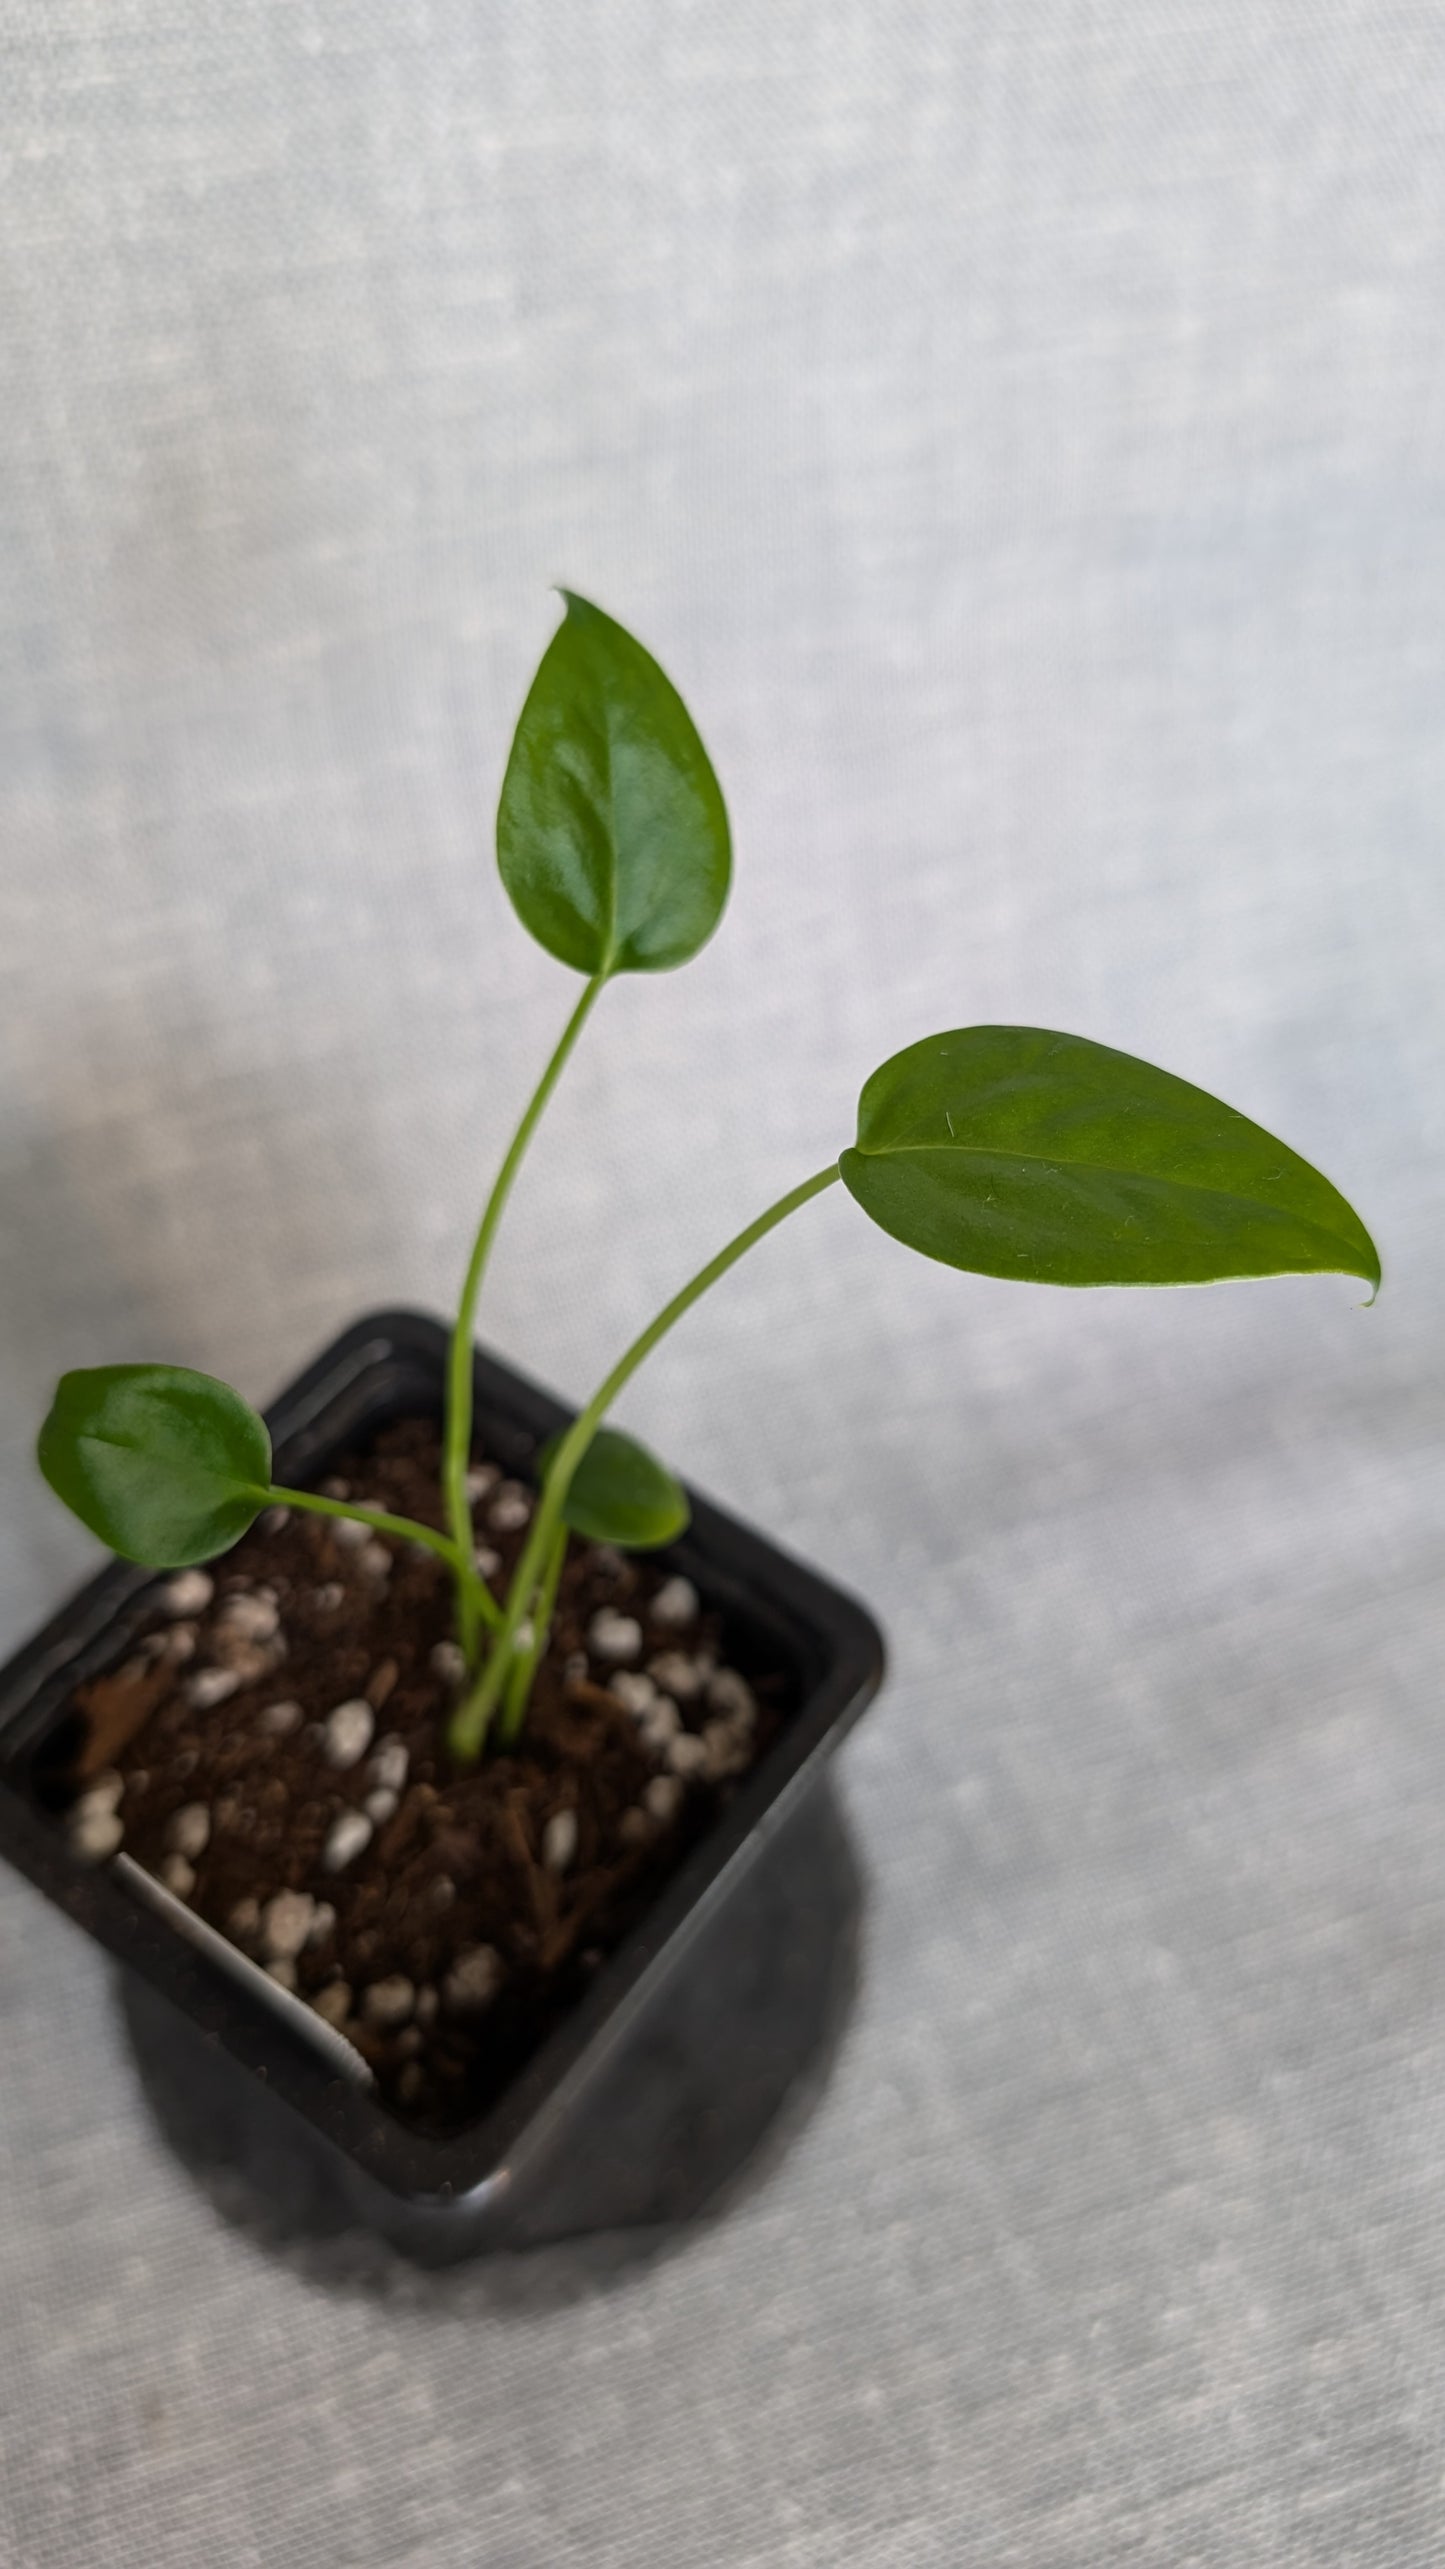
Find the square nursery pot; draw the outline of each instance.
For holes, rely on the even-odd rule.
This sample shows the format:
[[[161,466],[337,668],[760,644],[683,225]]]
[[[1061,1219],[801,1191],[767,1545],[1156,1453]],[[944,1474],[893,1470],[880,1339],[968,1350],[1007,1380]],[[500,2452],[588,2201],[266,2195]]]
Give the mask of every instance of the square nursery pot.
[[[124,2015],[145,2088],[167,2134],[190,2162],[240,2179],[247,2206],[282,2234],[366,2227],[424,2264],[604,2231],[649,2230],[688,2219],[709,2205],[818,2089],[852,1996],[860,1902],[858,1876],[825,1775],[829,1759],[881,1683],[884,1651],[876,1625],[855,1600],[695,1493],[691,1526],[664,1557],[723,1618],[728,1645],[787,1672],[794,1707],[761,1757],[567,2015],[483,2117],[445,2138],[410,2129],[380,2101],[358,2052],[122,1853],[95,1869],[70,1852],[58,1786],[74,1687],[120,1660],[154,1607],[155,1575],[117,1561],[101,1571],[0,1673],[0,1851],[120,1962]],[[280,1397],[270,1414],[279,1481],[314,1484],[337,1456],[402,1418],[441,1417],[447,1334],[435,1320],[388,1311],[357,1322]],[[512,1370],[479,1353],[475,1373],[478,1441],[516,1477],[532,1478],[537,1450],[572,1414]]]

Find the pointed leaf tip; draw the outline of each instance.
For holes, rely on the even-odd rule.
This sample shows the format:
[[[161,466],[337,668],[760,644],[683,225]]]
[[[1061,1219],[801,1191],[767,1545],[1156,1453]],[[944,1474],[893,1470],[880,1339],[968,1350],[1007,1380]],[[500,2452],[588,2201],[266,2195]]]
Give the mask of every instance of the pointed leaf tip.
[[[1033,1028],[977,1026],[928,1038],[896,1055],[869,1078],[860,1097],[857,1145],[839,1161],[844,1182],[869,1216],[906,1245],[955,1267],[1022,1280],[1072,1286],[1196,1283],[1288,1273],[1344,1271],[1380,1288],[1379,1253],[1357,1213],[1325,1177],[1263,1129],[1188,1082],[1088,1039]]]

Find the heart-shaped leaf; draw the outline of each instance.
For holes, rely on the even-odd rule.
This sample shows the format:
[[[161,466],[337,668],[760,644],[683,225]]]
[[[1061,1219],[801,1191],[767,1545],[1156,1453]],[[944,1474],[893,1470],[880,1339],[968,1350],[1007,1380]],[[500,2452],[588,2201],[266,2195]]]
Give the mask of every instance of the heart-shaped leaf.
[[[705,750],[680,697],[652,657],[621,626],[588,602],[564,591],[566,614],[538,668],[519,722],[505,774],[498,816],[498,860],[503,881],[522,922],[550,954],[587,976],[668,969],[689,960],[712,934],[727,898],[731,843],[722,795]]]
[[[586,1538],[636,1550],[654,1549],[677,1538],[689,1523],[690,1508],[684,1491],[662,1464],[643,1446],[617,1429],[599,1427],[571,1481],[562,1514],[567,1525]],[[541,1458],[544,1475],[561,1438],[552,1439]]]
[[[895,1055],[867,1081],[860,1100],[857,1147],[842,1154],[840,1172],[855,1200],[894,1238],[949,1265],[1008,1278],[1074,1286],[1190,1283],[1286,1273],[1340,1270],[1379,1285],[1378,1253],[1358,1216],[1327,1179],[1264,1130],[1194,1086],[1132,1057],[1079,1037],[1021,1027],[976,1027],[930,1037]]]
[[[234,1545],[266,1503],[271,1472],[270,1439],[264,1422],[234,1390],[204,1373],[158,1364],[129,1364],[71,1371],[62,1378],[38,1441],[38,1464],[53,1490],[93,1532],[121,1556],[154,1568],[171,1568],[206,1560]]]

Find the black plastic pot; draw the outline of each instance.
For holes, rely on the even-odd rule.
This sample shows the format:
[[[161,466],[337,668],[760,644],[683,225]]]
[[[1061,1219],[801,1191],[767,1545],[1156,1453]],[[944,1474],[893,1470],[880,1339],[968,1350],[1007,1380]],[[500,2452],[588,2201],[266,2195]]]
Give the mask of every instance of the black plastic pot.
[[[685,2219],[715,2199],[829,2052],[852,1987],[858,1880],[824,1774],[833,1750],[878,1689],[884,1663],[880,1633],[859,1604],[695,1493],[689,1533],[666,1556],[728,1620],[729,1639],[793,1676],[797,1704],[772,1746],[575,2008],[481,2121],[444,2140],[412,2132],[379,2102],[352,2047],[123,1856],[89,1869],[70,1852],[50,1781],[65,1761],[66,1702],[77,1683],[122,1657],[148,1610],[151,1575],[117,1561],[102,1572],[0,1672],[0,1850],[126,1967],[126,2013],[141,2072],[165,2127],[187,2156],[236,2166],[288,2229],[365,2225],[422,2263]],[[303,1484],[396,1417],[440,1415],[447,1333],[423,1315],[390,1311],[357,1322],[282,1395],[270,1414],[279,1479]],[[482,1354],[476,1360],[477,1431],[487,1450],[520,1478],[569,1413],[544,1392]]]

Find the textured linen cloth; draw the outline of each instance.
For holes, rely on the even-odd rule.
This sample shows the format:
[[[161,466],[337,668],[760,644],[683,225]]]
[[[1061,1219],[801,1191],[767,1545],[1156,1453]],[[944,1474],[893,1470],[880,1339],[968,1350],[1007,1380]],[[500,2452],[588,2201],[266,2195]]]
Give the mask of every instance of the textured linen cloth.
[[[1413,0],[728,0],[12,0],[0,17],[0,1640],[19,1640],[94,1557],[32,1476],[29,1439],[61,1367],[146,1354],[218,1369],[259,1399],[363,1307],[452,1297],[481,1187],[577,989],[514,925],[491,866],[491,815],[512,720],[566,580],[646,637],[691,701],[731,798],[739,862],[730,915],[690,970],[606,995],[517,1193],[484,1314],[491,1340],[574,1397],[715,1244],[846,1142],[860,1079],[898,1044],[975,1019],[1064,1026],[1145,1054],[1223,1094],[1324,1165],[1379,1233],[1388,1282],[1376,1309],[1341,1279],[1152,1296],[1015,1290],[912,1261],[835,1190],[769,1241],[658,1355],[624,1413],[700,1482],[867,1595],[891,1633],[891,1683],[843,1761],[871,1890],[864,1996],[832,2088],[781,2167],[728,2219],[589,2289],[276,2251],[225,2218],[170,2156],[139,2101],[99,1957],[22,1883],[0,1883],[0,2562],[14,2569],[1171,2569],[1427,2569],[1445,2545],[1445,1728],[1441,1716],[1445,516],[1445,11]]]

